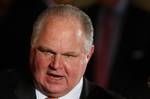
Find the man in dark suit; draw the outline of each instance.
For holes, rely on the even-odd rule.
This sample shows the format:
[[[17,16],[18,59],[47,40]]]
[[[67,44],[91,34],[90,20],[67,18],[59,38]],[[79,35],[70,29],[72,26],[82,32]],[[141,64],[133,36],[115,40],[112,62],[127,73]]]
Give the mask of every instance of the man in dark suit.
[[[31,40],[30,61],[30,66],[31,74],[24,73],[21,71],[18,73],[10,69],[6,74],[6,72],[1,74],[1,78],[0,87],[1,91],[0,98],[5,99],[43,99],[47,98],[66,99],[94,99],[98,98],[103,99],[121,99],[123,98],[98,86],[86,80],[83,76],[87,65],[94,51],[93,38],[93,27],[91,22],[88,16],[83,12],[77,8],[69,5],[57,5],[45,10],[37,20],[34,26]]]

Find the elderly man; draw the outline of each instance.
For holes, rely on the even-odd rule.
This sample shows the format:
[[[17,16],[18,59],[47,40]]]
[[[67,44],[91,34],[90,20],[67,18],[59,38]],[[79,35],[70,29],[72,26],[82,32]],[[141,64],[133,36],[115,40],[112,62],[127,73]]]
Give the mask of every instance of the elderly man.
[[[87,65],[94,51],[93,38],[93,27],[91,22],[88,16],[83,12],[77,8],[69,5],[58,5],[50,8],[43,12],[39,17],[34,25],[33,32],[31,40],[30,63],[30,67],[32,76],[28,75],[24,76],[13,71],[9,71],[6,75],[4,72],[2,77],[1,86],[1,90],[4,92],[1,92],[0,97],[3,99],[44,99],[48,98],[63,99],[97,99],[95,98],[104,99],[122,99],[121,97],[111,92],[109,92],[85,79],[83,75],[84,75]]]

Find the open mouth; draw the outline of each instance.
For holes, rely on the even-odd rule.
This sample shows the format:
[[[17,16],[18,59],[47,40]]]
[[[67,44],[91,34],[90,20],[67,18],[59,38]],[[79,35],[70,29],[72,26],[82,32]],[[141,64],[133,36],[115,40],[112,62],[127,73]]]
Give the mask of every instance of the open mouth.
[[[48,76],[52,79],[56,80],[60,80],[64,78],[65,77],[57,74],[51,73],[47,73]]]

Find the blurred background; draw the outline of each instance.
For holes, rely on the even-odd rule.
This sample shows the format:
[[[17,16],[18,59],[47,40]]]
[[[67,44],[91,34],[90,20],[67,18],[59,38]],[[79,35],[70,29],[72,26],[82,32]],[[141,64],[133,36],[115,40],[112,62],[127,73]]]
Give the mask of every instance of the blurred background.
[[[124,96],[128,99],[150,99],[150,89],[148,85],[148,78],[150,75],[150,71],[148,67],[150,66],[150,12],[150,0],[0,0],[0,29],[1,35],[0,44],[1,60],[1,64],[0,71],[10,68],[25,69],[28,65],[28,59],[30,44],[30,36],[32,32],[32,27],[35,20],[39,13],[48,7],[53,5],[62,3],[65,4],[71,4],[77,6],[88,14],[92,21],[94,26],[94,38],[95,52],[87,68],[86,74],[86,78],[96,83],[105,88],[116,92]]]

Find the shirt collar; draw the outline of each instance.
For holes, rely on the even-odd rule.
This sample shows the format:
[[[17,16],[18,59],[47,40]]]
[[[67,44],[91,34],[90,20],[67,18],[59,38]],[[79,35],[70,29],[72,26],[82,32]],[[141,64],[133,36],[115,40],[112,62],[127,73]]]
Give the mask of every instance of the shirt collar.
[[[40,90],[35,89],[36,97],[36,99],[46,99],[47,98],[44,94],[39,91]]]
[[[65,95],[61,97],[58,98],[60,99],[79,99],[82,89],[83,83],[83,77],[82,77],[78,84],[68,93]],[[44,99],[48,97],[46,96],[38,90],[36,89],[35,88],[36,98],[37,99]]]

